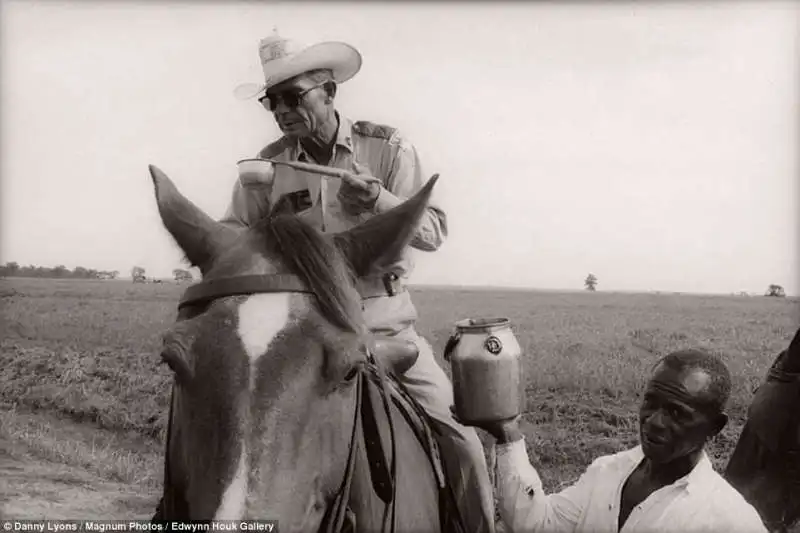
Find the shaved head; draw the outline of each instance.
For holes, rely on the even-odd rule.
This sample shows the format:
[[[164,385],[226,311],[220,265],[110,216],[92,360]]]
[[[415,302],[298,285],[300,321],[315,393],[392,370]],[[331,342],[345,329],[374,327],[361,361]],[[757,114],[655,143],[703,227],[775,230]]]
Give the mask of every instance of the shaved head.
[[[666,368],[676,371],[685,378],[683,384],[694,394],[708,402],[709,406],[719,411],[723,411],[729,399],[732,385],[730,372],[722,360],[717,356],[699,349],[688,349],[670,353],[664,357],[655,365],[654,374]]]

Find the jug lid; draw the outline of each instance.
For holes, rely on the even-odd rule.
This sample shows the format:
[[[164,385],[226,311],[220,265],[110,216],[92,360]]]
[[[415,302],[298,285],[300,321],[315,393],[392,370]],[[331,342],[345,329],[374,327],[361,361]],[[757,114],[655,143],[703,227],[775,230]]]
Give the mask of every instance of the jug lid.
[[[493,317],[491,318],[467,318],[459,321],[455,324],[459,332],[487,332],[510,327],[510,319],[503,317]]]

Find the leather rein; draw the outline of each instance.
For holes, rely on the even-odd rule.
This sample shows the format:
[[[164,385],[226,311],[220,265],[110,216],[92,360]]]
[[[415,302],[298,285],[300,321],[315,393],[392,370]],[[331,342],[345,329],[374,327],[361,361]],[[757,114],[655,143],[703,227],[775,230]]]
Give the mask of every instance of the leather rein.
[[[357,367],[354,420],[345,472],[339,488],[324,516],[318,533],[343,533],[355,529],[355,517],[348,507],[359,442],[359,432],[363,433],[365,448],[373,490],[385,505],[381,531],[385,533],[395,532],[396,484],[396,442],[394,422],[390,406],[391,402],[384,369],[367,347],[367,359]],[[315,294],[300,277],[289,274],[271,274],[267,275],[248,275],[214,279],[201,281],[188,287],[181,298],[178,309],[193,305],[205,305],[218,298],[250,294],[284,292]],[[391,467],[385,454],[370,390],[370,382],[376,383],[389,426],[391,451]]]

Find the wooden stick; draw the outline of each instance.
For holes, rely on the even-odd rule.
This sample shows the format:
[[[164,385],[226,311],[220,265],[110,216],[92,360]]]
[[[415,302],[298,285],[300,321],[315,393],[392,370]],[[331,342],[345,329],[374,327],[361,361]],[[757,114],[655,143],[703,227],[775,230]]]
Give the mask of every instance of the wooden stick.
[[[294,168],[298,170],[325,175],[336,178],[342,179],[346,171],[344,170],[332,167],[307,163],[291,161],[280,161],[269,159],[264,159],[274,164],[278,164]]]

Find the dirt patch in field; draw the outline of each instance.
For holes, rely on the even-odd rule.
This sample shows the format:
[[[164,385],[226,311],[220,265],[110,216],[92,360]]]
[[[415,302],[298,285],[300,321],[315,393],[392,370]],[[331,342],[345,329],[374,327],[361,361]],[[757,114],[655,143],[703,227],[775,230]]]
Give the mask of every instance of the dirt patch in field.
[[[4,479],[0,491],[0,499],[3,503],[0,517],[19,519],[145,519],[151,517],[155,508],[156,499],[154,495],[142,494],[126,485],[105,480],[80,468],[54,463],[48,460],[16,458],[3,452],[0,456],[0,478]]]
[[[69,438],[87,441],[96,440],[97,429],[57,419],[49,415],[30,413],[14,413],[13,417],[5,411],[0,428],[0,505],[0,519],[147,519],[153,515],[158,496],[154,481],[144,476],[140,482],[128,482],[111,479],[118,476],[110,475],[114,470],[106,467],[92,466],[86,463],[78,465],[69,463],[78,459],[79,454],[73,446],[71,454],[54,452],[53,448],[40,445],[47,436],[26,432],[31,428],[56,426],[65,443]],[[32,435],[38,436],[39,445],[28,439]]]

